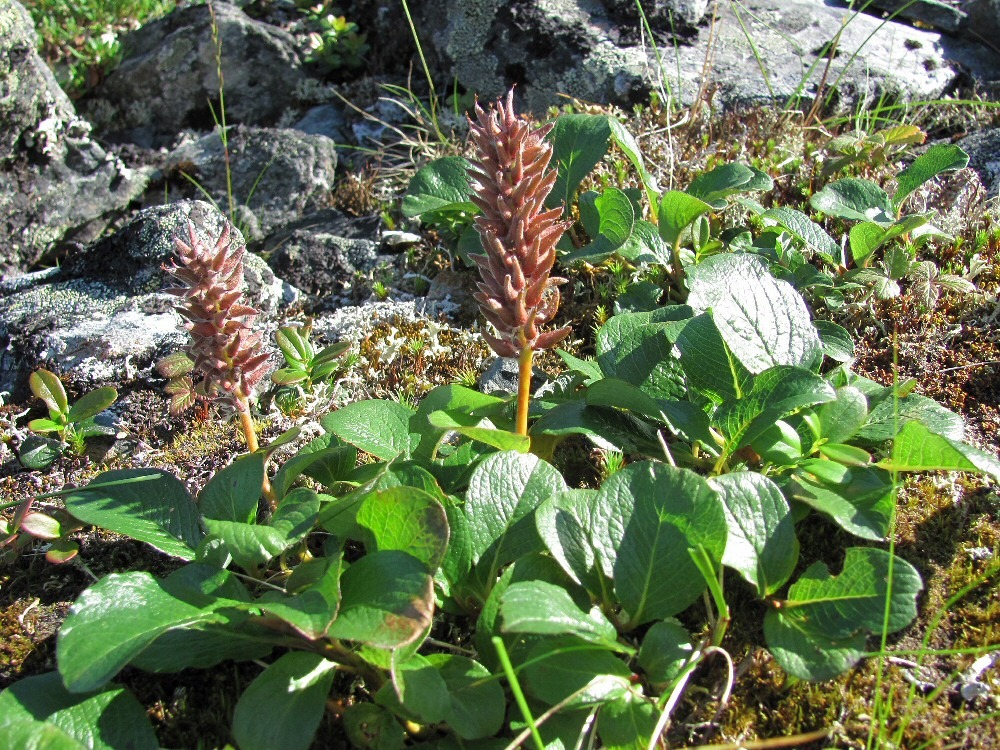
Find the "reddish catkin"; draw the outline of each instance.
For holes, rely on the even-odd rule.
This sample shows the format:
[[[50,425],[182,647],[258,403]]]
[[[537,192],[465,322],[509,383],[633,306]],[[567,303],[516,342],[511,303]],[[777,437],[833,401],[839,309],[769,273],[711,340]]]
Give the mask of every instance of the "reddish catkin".
[[[514,113],[512,88],[503,102],[502,98],[484,110],[476,103],[476,121],[470,120],[471,136],[476,152],[470,171],[472,200],[482,211],[474,221],[486,253],[472,256],[479,268],[482,279],[474,296],[488,322],[495,327],[497,334],[484,333],[487,342],[498,355],[506,357],[524,357],[526,353],[551,348],[570,333],[569,327],[543,332],[539,328],[554,317],[560,301],[557,286],[566,282],[563,278],[549,276],[555,260],[555,247],[569,223],[560,220],[562,208],[544,210],[544,203],[555,183],[556,171],[547,169],[553,148],[544,138],[552,126],[534,127]]]
[[[256,385],[270,371],[269,354],[261,351],[261,333],[252,329],[259,311],[244,303],[242,293],[244,248],[231,242],[230,226],[227,221],[214,247],[198,237],[193,224],[189,224],[189,241],[175,240],[178,261],[164,267],[178,285],[164,290],[177,297],[176,309],[185,320],[185,328],[190,332],[190,343],[185,350],[203,379],[197,388],[198,395],[230,405],[242,415],[248,411],[248,401]]]

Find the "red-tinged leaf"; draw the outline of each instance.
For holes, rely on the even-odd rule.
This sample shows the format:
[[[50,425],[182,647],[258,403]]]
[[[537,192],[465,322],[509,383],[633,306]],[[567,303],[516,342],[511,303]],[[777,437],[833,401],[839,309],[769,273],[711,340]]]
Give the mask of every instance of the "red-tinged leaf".
[[[67,562],[75,557],[79,551],[79,547],[77,543],[73,541],[65,539],[59,539],[51,544],[45,555],[46,560],[52,564],[61,564]]]
[[[29,376],[29,385],[34,395],[43,400],[51,411],[62,415],[68,411],[68,399],[64,388],[58,377],[53,373],[45,369],[40,369]]]
[[[156,369],[161,376],[172,379],[186,374],[192,371],[194,367],[194,363],[187,353],[182,351],[176,351],[164,357],[157,362]]]
[[[61,526],[58,520],[46,514],[39,512],[29,512],[23,519],[21,523],[21,528],[26,532],[38,538],[48,540],[58,539],[62,534]]]

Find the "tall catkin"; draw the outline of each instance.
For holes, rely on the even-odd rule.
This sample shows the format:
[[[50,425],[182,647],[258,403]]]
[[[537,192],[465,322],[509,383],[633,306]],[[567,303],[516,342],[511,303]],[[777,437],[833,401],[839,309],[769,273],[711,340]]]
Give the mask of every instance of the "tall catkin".
[[[249,410],[248,402],[256,385],[269,371],[269,354],[261,350],[262,333],[252,330],[259,311],[244,303],[242,293],[244,248],[231,242],[230,226],[227,221],[214,247],[205,242],[197,235],[193,224],[189,224],[189,243],[175,238],[177,262],[163,267],[178,284],[164,291],[178,297],[176,309],[185,320],[184,326],[190,333],[190,342],[186,350],[202,380],[196,390],[200,396],[231,406],[243,417]]]
[[[568,335],[569,327],[543,332],[539,328],[554,317],[560,301],[557,285],[565,283],[566,279],[549,276],[555,259],[555,246],[569,224],[560,220],[562,207],[544,211],[544,203],[556,179],[555,171],[547,169],[553,150],[545,138],[552,126],[534,127],[513,112],[513,90],[486,110],[475,104],[476,121],[470,120],[471,136],[476,152],[470,171],[472,199],[482,212],[474,221],[486,254],[472,256],[479,268],[482,278],[475,296],[486,319],[495,327],[497,334],[484,333],[489,346],[500,356],[521,357],[525,351],[536,351],[552,347]]]

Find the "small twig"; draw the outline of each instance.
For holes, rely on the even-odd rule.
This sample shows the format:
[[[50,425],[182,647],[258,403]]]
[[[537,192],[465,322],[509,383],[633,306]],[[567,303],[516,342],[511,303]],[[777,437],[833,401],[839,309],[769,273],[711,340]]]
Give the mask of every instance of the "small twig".
[[[972,368],[994,364],[1000,364],[1000,360],[989,360],[981,362],[958,366],[944,368],[938,371],[942,373]]]
[[[704,745],[697,746],[691,750],[764,750],[768,748],[796,748],[806,744],[828,738],[833,732],[833,728],[826,728],[807,733],[763,740],[742,741],[735,743]]]

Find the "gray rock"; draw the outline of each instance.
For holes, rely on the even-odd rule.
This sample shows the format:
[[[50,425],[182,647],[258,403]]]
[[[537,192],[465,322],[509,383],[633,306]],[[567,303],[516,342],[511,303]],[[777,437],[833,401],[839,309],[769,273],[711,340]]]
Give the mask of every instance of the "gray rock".
[[[262,248],[271,268],[290,283],[312,295],[325,296],[341,292],[351,283],[356,273],[364,273],[375,268],[378,258],[378,243],[376,239],[380,221],[378,217],[348,217],[335,210],[329,209],[305,217],[269,237]]]
[[[294,128],[308,134],[325,136],[338,144],[348,143],[350,130],[342,108],[331,104],[323,104],[310,108],[301,119],[294,124]]]
[[[489,365],[479,378],[478,388],[483,393],[500,397],[514,395],[518,392],[519,372],[519,364],[517,358],[507,358],[498,356],[493,358]],[[535,366],[532,370],[532,378],[531,387],[533,392],[542,386],[547,380],[546,374]]]
[[[697,26],[705,17],[710,4],[709,0],[642,0],[642,9],[648,23],[653,30],[672,31]],[[616,15],[619,20],[638,25],[641,19],[635,0],[604,0],[605,5]]]
[[[129,381],[148,371],[157,358],[186,342],[180,318],[173,309],[173,299],[160,291],[164,285],[163,264],[172,256],[175,236],[186,236],[189,221],[207,238],[216,238],[226,218],[207,202],[188,201],[142,210],[118,233],[87,248],[80,257],[64,267],[0,283],[0,389],[13,391],[22,386],[29,372],[41,366],[72,372],[74,379],[85,387],[110,380]],[[244,257],[247,300],[264,313],[262,323],[296,298],[296,291],[277,279],[263,261],[248,252]],[[237,229],[233,242],[244,242]]]
[[[962,8],[968,17],[968,23],[966,27],[966,36],[983,42],[996,48],[1000,43],[1000,0],[966,0]]]
[[[145,25],[123,38],[123,62],[100,84],[93,96],[81,107],[102,135],[148,146],[168,144],[183,128],[210,130],[220,113],[217,56],[219,51],[213,39],[211,9],[206,4],[186,7]],[[225,97],[225,117],[228,124],[272,125],[299,101],[297,96],[307,80],[290,33],[252,19],[236,6],[218,0],[213,4],[220,45]]]
[[[711,55],[707,29],[701,28],[694,40],[658,33],[656,41],[663,70],[657,71],[657,53],[637,29],[622,28],[599,0],[540,0],[530,3],[499,0],[430,0],[422,5],[422,29],[440,65],[483,98],[501,95],[513,83],[518,83],[518,96],[527,108],[538,113],[560,102],[565,94],[592,101],[625,104],[643,100],[655,88],[685,105],[695,101],[705,74],[716,92],[714,104],[726,108],[815,96],[822,79],[838,89],[833,101],[845,110],[884,97],[904,99],[935,99],[949,91],[966,72],[981,80],[992,80],[1000,66],[1000,56],[984,46],[895,22],[889,22],[830,3],[813,0],[748,0],[739,6],[739,16],[731,3],[720,3]],[[828,71],[823,53],[839,32],[839,46]]]
[[[115,215],[142,192],[148,180],[147,172],[130,170],[91,139],[89,124],[77,117],[74,107],[36,52],[37,38],[29,15],[18,2],[0,4],[0,224],[6,231],[0,250],[0,274],[25,271],[62,242],[86,243],[99,235]]]
[[[1000,194],[1000,128],[991,129],[972,133],[959,140],[957,144],[969,154],[970,158],[969,167],[978,173],[987,191],[987,198],[997,199]]]
[[[875,15],[886,15],[896,19],[904,19],[917,22],[940,31],[953,34],[961,31],[967,23],[967,13],[954,5],[936,0],[875,0],[864,8],[865,12]]]
[[[328,204],[337,164],[337,155],[334,142],[323,135],[309,135],[294,129],[278,129],[236,126],[228,130],[228,145],[233,197],[237,210],[237,223],[250,240],[260,239],[286,223]],[[184,171],[221,206],[228,204],[226,162],[220,135],[215,132],[173,149],[168,159],[168,170]],[[187,181],[179,187],[195,196],[195,188]]]

